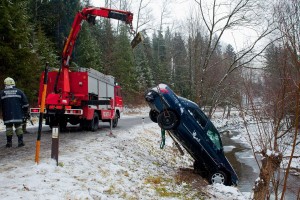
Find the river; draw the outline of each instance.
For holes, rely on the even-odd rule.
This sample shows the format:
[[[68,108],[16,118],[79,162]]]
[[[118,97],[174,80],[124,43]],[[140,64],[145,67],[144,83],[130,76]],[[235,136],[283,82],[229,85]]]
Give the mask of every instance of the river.
[[[238,187],[241,192],[251,192],[255,181],[259,175],[259,169],[257,164],[254,158],[251,148],[246,144],[240,142],[240,141],[232,139],[231,138],[239,134],[239,133],[235,131],[231,131],[231,134],[222,134],[222,140],[225,154],[235,170],[239,178],[239,182]],[[288,188],[285,196],[287,200],[297,200],[297,192],[299,192],[300,184],[300,177],[298,176],[290,175],[288,179]]]

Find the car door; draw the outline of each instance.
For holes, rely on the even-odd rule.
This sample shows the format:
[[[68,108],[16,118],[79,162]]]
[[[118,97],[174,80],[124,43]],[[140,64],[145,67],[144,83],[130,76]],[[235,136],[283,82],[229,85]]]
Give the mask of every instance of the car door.
[[[197,107],[191,107],[189,108],[188,109],[189,113],[194,119],[196,125],[195,126],[195,130],[197,130],[197,137],[200,138],[201,150],[201,158],[206,164],[209,168],[215,168],[217,167],[219,162],[220,162],[218,158],[219,158],[218,154],[222,151],[222,146],[218,131],[216,130],[211,122],[205,114]]]

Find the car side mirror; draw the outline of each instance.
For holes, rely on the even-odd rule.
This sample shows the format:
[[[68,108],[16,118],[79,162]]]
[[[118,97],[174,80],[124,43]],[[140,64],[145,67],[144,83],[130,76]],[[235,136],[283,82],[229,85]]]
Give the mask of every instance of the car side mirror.
[[[131,47],[134,48],[141,42],[143,41],[143,38],[141,33],[139,31],[131,42]]]

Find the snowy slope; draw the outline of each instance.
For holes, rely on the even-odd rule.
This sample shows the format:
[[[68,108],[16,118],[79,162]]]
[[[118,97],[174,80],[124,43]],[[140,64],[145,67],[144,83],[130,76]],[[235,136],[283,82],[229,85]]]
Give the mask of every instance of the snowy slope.
[[[127,131],[119,130],[112,133],[117,137],[109,137],[106,132],[100,129],[95,133],[81,133],[86,135],[79,140],[75,138],[70,145],[60,144],[59,165],[56,167],[56,161],[50,159],[50,148],[48,153],[41,155],[39,164],[34,163],[34,155],[21,158],[14,158],[13,152],[14,151],[22,151],[22,148],[15,148],[12,152],[11,157],[0,160],[0,199],[96,199],[227,199],[247,199],[248,194],[243,194],[239,192],[237,188],[218,185],[210,185],[198,175],[194,174],[192,170],[192,160],[187,153],[182,157],[174,146],[170,137],[166,137],[166,145],[164,149],[160,149],[160,130],[155,123],[138,125]],[[128,113],[122,117],[144,116],[148,115],[148,110],[144,109]],[[2,131],[1,137],[5,138],[3,125],[0,131]]]

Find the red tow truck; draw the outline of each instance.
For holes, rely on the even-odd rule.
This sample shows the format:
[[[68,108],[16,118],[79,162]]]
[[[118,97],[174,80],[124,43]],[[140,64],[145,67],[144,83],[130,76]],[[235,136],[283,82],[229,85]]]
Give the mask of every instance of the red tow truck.
[[[96,16],[115,19],[123,21],[130,26],[133,31],[132,25],[133,15],[131,12],[104,8],[92,7],[88,7],[77,13],[74,20],[70,33],[65,43],[62,55],[62,63],[59,70],[49,72],[46,94],[44,117],[46,120],[46,125],[52,126],[59,126],[61,130],[66,128],[68,122],[73,125],[79,125],[85,130],[94,131],[98,129],[99,120],[112,123],[112,127],[116,127],[121,113],[123,110],[123,102],[121,94],[121,87],[117,85],[113,76],[103,74],[93,69],[80,68],[75,71],[70,71],[69,66],[72,52],[83,21],[84,20],[95,25],[95,20]],[[40,84],[38,105],[41,105],[42,94],[44,87],[44,73],[42,73]],[[40,108],[31,108],[31,114],[36,114],[40,112]]]

